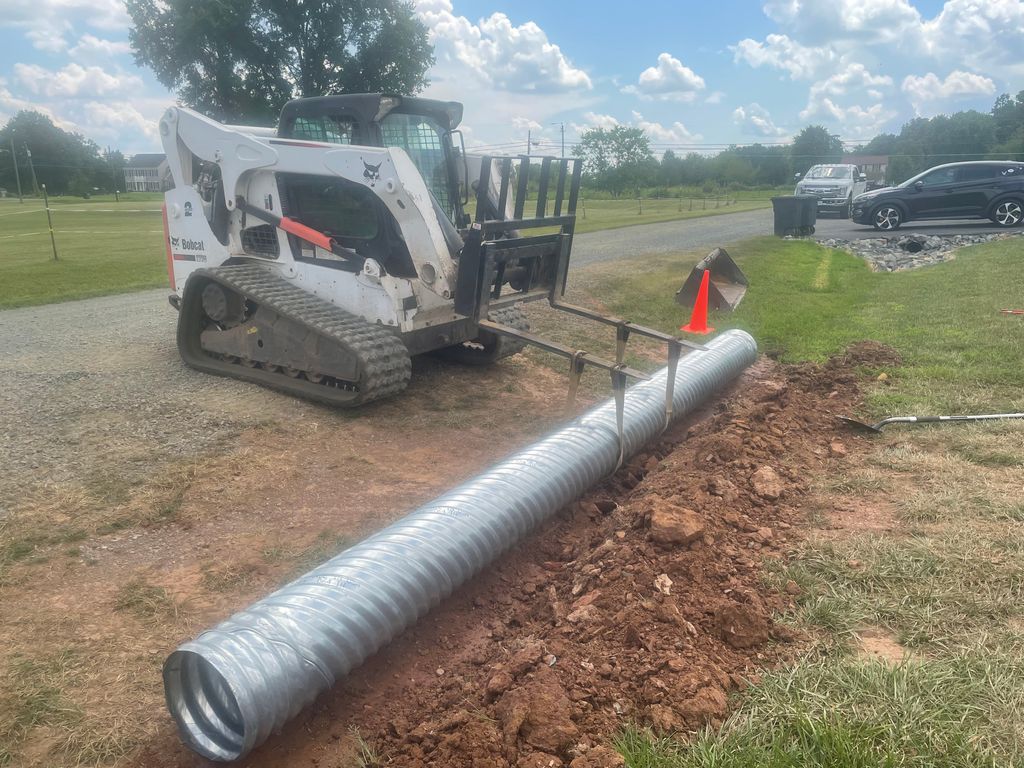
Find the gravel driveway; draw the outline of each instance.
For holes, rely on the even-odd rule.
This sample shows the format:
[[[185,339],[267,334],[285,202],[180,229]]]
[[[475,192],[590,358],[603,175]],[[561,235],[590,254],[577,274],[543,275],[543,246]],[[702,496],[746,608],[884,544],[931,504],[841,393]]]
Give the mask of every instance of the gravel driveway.
[[[25,487],[112,477],[128,482],[151,467],[154,456],[175,460],[198,455],[231,438],[246,427],[264,422],[270,409],[276,414],[302,411],[307,405],[264,389],[196,373],[182,365],[174,345],[175,313],[166,301],[166,289],[0,312],[0,339],[4,339],[4,354],[0,360],[0,507]]]
[[[1007,230],[986,219],[912,221],[905,224],[897,231],[889,233],[876,231],[871,225],[864,225],[827,215],[817,218],[815,237],[819,239],[826,238],[845,239],[849,240],[917,234],[930,236],[939,235],[973,235],[997,233],[1005,233]]]
[[[708,248],[708,250],[750,237],[771,234],[773,226],[773,216],[771,208],[699,218],[627,227],[576,235],[573,241],[572,264],[577,267],[599,262],[673,251]]]
[[[245,428],[274,420],[287,420],[309,412],[313,405],[254,386],[195,373],[180,362],[174,343],[176,315],[166,302],[167,290],[158,290],[20,309],[0,311],[0,338],[5,342],[0,363],[0,518],[5,504],[33,487],[105,480],[109,476],[130,483],[152,469],[154,457],[171,462],[200,455],[230,440]],[[575,266],[671,250],[710,247],[766,232],[771,224],[770,211],[761,210],[579,235],[574,244]]]

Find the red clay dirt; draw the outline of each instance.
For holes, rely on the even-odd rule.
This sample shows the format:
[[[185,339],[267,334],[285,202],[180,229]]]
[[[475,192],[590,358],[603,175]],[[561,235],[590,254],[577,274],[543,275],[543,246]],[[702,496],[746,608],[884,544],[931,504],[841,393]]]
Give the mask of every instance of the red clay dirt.
[[[762,578],[765,559],[782,557],[797,537],[808,481],[844,455],[857,439],[839,431],[832,415],[849,411],[858,400],[856,366],[890,364],[892,356],[879,345],[861,344],[823,365],[784,366],[764,359],[748,371],[728,396],[676,427],[608,481],[565,510],[345,680],[243,762],[248,766],[345,766],[353,764],[458,768],[606,768],[623,764],[610,742],[625,724],[636,723],[662,733],[683,735],[727,717],[728,694],[742,688],[758,669],[796,653],[800,640],[770,617],[790,604],[794,595],[767,589]],[[139,764],[162,766],[205,765],[167,732],[139,755]]]

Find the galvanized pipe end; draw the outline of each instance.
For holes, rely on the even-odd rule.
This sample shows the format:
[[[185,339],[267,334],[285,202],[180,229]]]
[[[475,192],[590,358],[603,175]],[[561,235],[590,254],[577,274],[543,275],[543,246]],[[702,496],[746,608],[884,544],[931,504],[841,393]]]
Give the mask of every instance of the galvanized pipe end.
[[[253,722],[245,717],[226,677],[218,671],[210,660],[198,651],[178,649],[168,658],[164,666],[163,675],[167,706],[178,727],[181,737],[191,749],[208,758],[221,761],[233,761],[246,752],[246,722]]]

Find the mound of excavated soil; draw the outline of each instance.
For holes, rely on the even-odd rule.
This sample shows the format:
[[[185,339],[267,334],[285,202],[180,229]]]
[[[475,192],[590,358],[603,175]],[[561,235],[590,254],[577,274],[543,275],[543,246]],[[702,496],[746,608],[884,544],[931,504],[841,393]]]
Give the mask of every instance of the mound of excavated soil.
[[[246,761],[248,765],[341,765],[351,753],[355,730],[387,765],[459,768],[609,767],[623,764],[609,743],[625,723],[635,722],[665,733],[685,733],[725,719],[728,694],[744,686],[747,674],[793,652],[791,633],[772,622],[771,614],[787,606],[793,595],[768,592],[761,579],[763,558],[780,557],[791,541],[808,480],[847,452],[832,415],[847,411],[858,397],[853,369],[890,359],[876,345],[853,349],[823,366],[786,367],[764,360],[748,371],[732,393],[674,430],[603,485],[566,510],[324,697],[314,709]]]

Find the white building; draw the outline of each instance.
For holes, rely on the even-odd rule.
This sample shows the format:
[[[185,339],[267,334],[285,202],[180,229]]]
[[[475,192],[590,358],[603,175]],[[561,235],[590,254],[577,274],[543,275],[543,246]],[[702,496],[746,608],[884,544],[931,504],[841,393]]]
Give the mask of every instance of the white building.
[[[125,191],[130,192],[161,192],[166,189],[169,178],[169,168],[165,154],[149,153],[147,154],[137,154],[132,157],[124,168]]]

